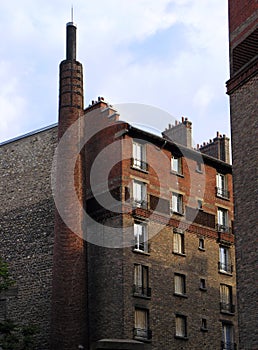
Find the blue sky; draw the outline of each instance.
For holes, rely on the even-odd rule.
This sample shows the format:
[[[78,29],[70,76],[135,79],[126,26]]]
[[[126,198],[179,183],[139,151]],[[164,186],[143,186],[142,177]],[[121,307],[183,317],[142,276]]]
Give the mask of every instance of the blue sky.
[[[229,102],[225,90],[225,81],[229,78],[228,61],[228,44],[227,1],[215,0],[98,0],[92,2],[82,0],[73,0],[74,14],[78,29],[78,40],[77,59],[84,64],[85,106],[93,99],[103,95],[111,104],[130,103],[141,103],[157,107],[167,112],[160,118],[153,118],[143,115],[140,120],[128,120],[146,125],[163,131],[172,120],[187,116],[193,123],[193,134],[195,143],[201,143],[215,136],[217,130],[229,136]],[[1,27],[0,64],[0,142],[57,122],[58,104],[58,66],[65,54],[65,25],[70,19],[71,2],[66,0],[10,0],[1,3],[0,19]]]

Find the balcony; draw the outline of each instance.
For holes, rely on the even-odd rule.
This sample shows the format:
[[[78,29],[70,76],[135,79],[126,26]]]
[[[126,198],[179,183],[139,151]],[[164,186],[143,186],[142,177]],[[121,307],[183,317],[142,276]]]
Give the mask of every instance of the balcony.
[[[227,313],[234,314],[235,312],[235,305],[234,305],[231,303],[227,303],[221,302],[220,305],[220,311],[223,313]]]
[[[150,329],[134,328],[133,333],[135,339],[138,339],[144,341],[153,339],[152,338],[152,331]]]
[[[152,288],[143,286],[135,285],[133,287],[133,292],[135,296],[144,297],[150,298],[151,296],[151,289]]]
[[[223,342],[222,340],[221,345],[221,350],[237,350],[237,348],[236,343],[230,342]]]
[[[217,196],[225,199],[229,199],[230,197],[230,193],[227,189],[219,187],[216,187],[216,194]]]
[[[132,200],[132,206],[133,208],[137,208],[148,209],[148,202],[147,200],[133,199]]]
[[[131,159],[131,167],[132,167],[145,172],[148,172],[148,163],[147,163],[144,161],[140,159],[132,158]]]
[[[232,274],[233,270],[233,265],[229,263],[226,263],[218,262],[218,268],[220,272],[229,273],[227,274]]]
[[[217,232],[226,233],[227,233],[231,234],[232,232],[232,231],[231,227],[226,225],[220,224],[216,224],[216,226]]]

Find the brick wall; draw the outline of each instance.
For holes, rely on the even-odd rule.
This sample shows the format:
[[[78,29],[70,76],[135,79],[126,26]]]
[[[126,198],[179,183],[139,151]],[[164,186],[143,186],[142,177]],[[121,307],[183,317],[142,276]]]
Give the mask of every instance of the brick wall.
[[[258,80],[257,75],[252,79],[230,96],[232,138],[233,168],[235,212],[236,252],[237,259],[239,314],[240,338],[240,349],[257,349],[258,345],[258,334],[256,325],[258,321],[257,316],[257,287],[255,282],[258,278],[257,270],[253,267],[257,265],[257,234],[256,230],[257,212],[256,184],[257,152],[257,99],[256,94],[258,86]]]
[[[38,326],[39,332],[36,337],[38,350],[44,350],[49,349],[51,292],[53,238],[54,234],[54,206],[50,183],[50,177],[53,155],[57,140],[57,128],[52,128],[1,146],[0,151],[1,174],[0,183],[0,196],[1,204],[0,213],[1,221],[0,225],[1,237],[0,256],[4,258],[8,263],[10,271],[18,289],[17,295],[9,298],[7,302],[7,317],[21,323],[28,323]]]

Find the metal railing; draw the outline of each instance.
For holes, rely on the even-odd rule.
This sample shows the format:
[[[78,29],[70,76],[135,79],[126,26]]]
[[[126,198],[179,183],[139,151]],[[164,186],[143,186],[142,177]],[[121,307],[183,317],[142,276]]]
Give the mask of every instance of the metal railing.
[[[218,262],[218,267],[219,271],[230,273],[234,272],[233,271],[233,265],[229,263],[226,263]]]
[[[232,230],[230,226],[221,224],[216,224],[216,228],[218,232],[227,233],[232,233]]]
[[[138,169],[145,171],[148,171],[148,163],[140,159],[132,158],[131,159],[131,166]]]
[[[230,198],[230,193],[227,189],[219,187],[216,187],[216,195],[223,198],[228,199]]]
[[[237,348],[236,343],[230,342],[223,342],[222,340],[221,345],[221,349],[224,350],[237,350]]]
[[[231,303],[220,302],[220,310],[223,312],[235,313],[235,305],[234,305]]]
[[[150,329],[134,328],[133,333],[135,338],[139,338],[147,340],[150,340],[152,337],[152,331]]]
[[[148,201],[146,200],[132,199],[132,206],[136,208],[139,208],[148,209]]]
[[[141,286],[137,285],[133,285],[133,293],[136,295],[148,297],[151,297],[151,288],[149,287]]]

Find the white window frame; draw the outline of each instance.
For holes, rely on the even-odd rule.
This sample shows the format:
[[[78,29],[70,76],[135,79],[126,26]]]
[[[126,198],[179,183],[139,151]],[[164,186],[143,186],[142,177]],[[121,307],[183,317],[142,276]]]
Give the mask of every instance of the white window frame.
[[[184,210],[183,209],[183,195],[179,193],[176,192],[172,192],[171,203],[171,212],[174,213],[178,214],[183,215]]]
[[[230,251],[229,247],[224,246],[220,246],[219,249],[219,254],[220,270],[221,272],[230,273],[232,272],[231,267],[231,262]]]
[[[147,184],[138,180],[133,180],[133,205],[137,207],[146,207],[147,205]]]
[[[182,274],[176,273],[174,275],[174,293],[177,295],[181,295],[185,296],[186,294],[186,276]]]
[[[173,253],[183,255],[185,255],[185,246],[184,237],[184,233],[176,232],[174,232],[173,235]]]
[[[182,175],[182,157],[172,156],[171,159],[171,171],[176,173]]]
[[[135,264],[134,267],[134,278],[135,294],[139,294],[141,295],[148,296],[149,282],[149,267],[144,265],[139,264]]]
[[[187,337],[187,317],[183,315],[178,315],[177,313],[175,320],[176,327],[175,332],[176,337],[185,338]]]
[[[219,231],[221,231],[228,232],[229,228],[229,214],[228,209],[222,208],[219,207],[217,210],[217,220]]]
[[[135,337],[138,338],[148,339],[149,323],[149,312],[147,309],[135,307],[135,319],[134,323],[135,329]]]
[[[233,325],[226,322],[222,322],[222,334],[223,350],[232,350],[232,346],[234,346],[234,329]]]
[[[217,195],[218,196],[224,198],[228,198],[228,187],[227,176],[225,174],[217,173],[216,177]]]
[[[147,171],[146,156],[146,144],[144,143],[142,143],[136,140],[133,140],[133,161],[132,166],[135,168],[142,170]]]
[[[134,250],[136,251],[148,253],[148,229],[147,224],[139,222],[135,222],[134,225]]]
[[[220,284],[220,294],[221,310],[232,312],[233,303],[233,299],[232,286],[224,284]]]

